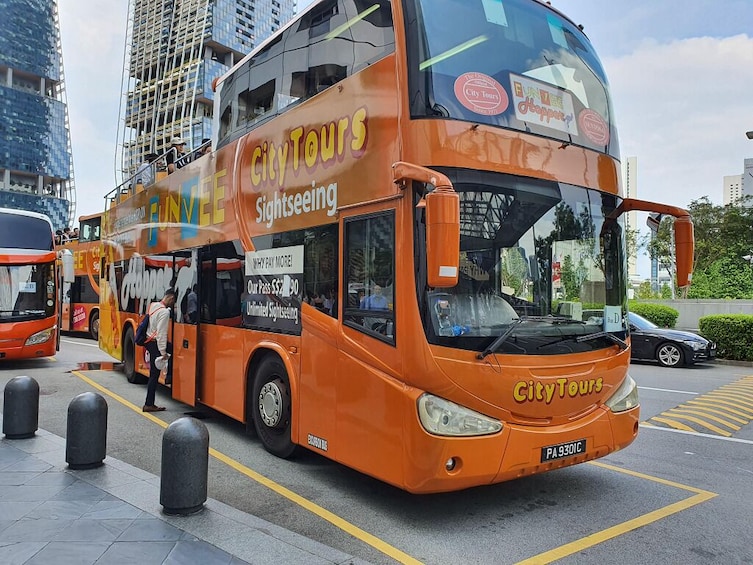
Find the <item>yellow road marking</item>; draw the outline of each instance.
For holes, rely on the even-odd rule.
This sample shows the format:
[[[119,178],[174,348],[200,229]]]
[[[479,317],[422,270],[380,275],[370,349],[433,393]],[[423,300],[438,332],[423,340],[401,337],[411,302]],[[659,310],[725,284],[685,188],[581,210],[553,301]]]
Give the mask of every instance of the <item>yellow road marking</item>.
[[[698,409],[685,408],[681,406],[674,409],[670,409],[667,413],[676,414],[690,414],[707,418],[718,423],[727,426],[733,430],[738,431],[742,428],[734,424],[723,419]]]
[[[749,402],[742,400],[737,396],[733,394],[719,390],[714,391],[702,396],[705,398],[720,398],[729,400],[738,405],[740,408],[752,413],[753,413],[753,402]]]
[[[665,424],[676,429],[693,432],[696,430],[686,425],[671,419],[659,417],[660,416],[655,416],[650,419]]]
[[[682,420],[686,420],[695,423],[712,431],[720,435],[728,437],[732,435],[731,433],[705,421],[698,418],[692,416],[674,413],[675,411],[671,410],[666,413],[674,418],[678,418]]]
[[[241,463],[210,447],[209,454],[216,459],[224,463],[262,485],[302,507],[395,560],[403,564],[420,565],[420,561],[405,553],[320,506],[310,501],[281,485],[245,466]],[[72,371],[72,373],[93,387],[120,403],[164,428],[169,427],[166,422],[158,418],[152,413],[145,413],[136,405],[90,379],[78,371]]]
[[[592,461],[588,464],[667,486],[696,493],[691,497],[645,514],[519,562],[518,565],[545,564],[571,555],[699,504],[717,496],[715,493],[600,462]],[[420,561],[325,509],[218,451],[210,447],[209,454],[227,465],[302,507],[397,561],[404,564],[421,565]],[[71,371],[76,376],[113,399],[164,428],[168,427],[167,423],[150,413],[145,413],[134,404],[90,379],[78,371]]]
[[[740,407],[736,404],[727,400],[716,398],[712,398],[707,395],[699,398],[703,398],[707,402],[711,402],[713,401],[715,405],[723,407],[731,406],[735,408],[735,411],[731,408],[724,408],[729,410],[738,415],[750,418],[753,414],[753,413],[744,408]],[[695,400],[687,402],[691,403],[698,402]]]
[[[598,462],[591,461],[590,464],[639,478],[691,492],[696,494],[688,498],[603,530],[519,562],[517,565],[534,565],[547,564],[585,550],[598,544],[692,507],[718,496],[717,494],[660,478]]]
[[[740,424],[745,425],[749,423],[749,420],[736,416],[732,416],[732,413],[736,414],[739,416],[743,416],[743,415],[731,409],[722,410],[716,409],[720,407],[715,404],[699,401],[689,401],[680,406],[686,406],[690,404],[689,408],[696,408],[703,411],[721,415],[734,421]]]

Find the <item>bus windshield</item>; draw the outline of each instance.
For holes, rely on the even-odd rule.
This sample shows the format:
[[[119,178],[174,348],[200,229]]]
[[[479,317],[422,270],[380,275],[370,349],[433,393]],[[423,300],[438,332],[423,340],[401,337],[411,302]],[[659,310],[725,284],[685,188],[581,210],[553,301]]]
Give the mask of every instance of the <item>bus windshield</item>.
[[[54,266],[52,262],[43,264],[17,265],[0,265],[0,323],[39,319],[50,317],[55,314],[54,301],[55,284],[54,279]]]
[[[409,30],[409,60],[411,113],[414,118],[441,117],[487,124],[535,134],[590,148],[617,157],[619,153],[606,77],[599,60],[588,39],[578,27],[552,9],[537,2],[517,0],[415,0],[407,10],[406,23]]]
[[[566,184],[497,174],[444,169],[460,196],[461,253],[459,283],[455,288],[429,289],[423,297],[424,324],[429,342],[444,346],[483,351],[497,338],[509,331],[509,337],[499,344],[498,353],[547,355],[588,351],[615,345],[614,337],[625,338],[626,276],[624,270],[624,227],[622,219],[609,218],[621,201],[617,196]],[[417,229],[422,230],[422,210],[418,208]]]

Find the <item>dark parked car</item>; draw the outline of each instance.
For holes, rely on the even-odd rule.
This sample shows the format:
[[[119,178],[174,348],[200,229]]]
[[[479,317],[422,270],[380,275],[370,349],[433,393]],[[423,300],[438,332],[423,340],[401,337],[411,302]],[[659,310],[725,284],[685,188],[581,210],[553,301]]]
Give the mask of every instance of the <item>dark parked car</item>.
[[[662,366],[673,367],[692,364],[698,361],[705,361],[714,359],[716,354],[716,344],[692,332],[661,328],[648,320],[630,311],[628,315],[632,342],[631,359],[636,360],[657,360]]]

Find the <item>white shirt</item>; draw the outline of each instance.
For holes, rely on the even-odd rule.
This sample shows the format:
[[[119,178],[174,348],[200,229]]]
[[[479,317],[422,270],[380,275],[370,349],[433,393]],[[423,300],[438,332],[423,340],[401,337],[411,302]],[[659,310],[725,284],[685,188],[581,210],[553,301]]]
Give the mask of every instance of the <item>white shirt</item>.
[[[149,307],[149,323],[147,329],[147,333],[148,339],[155,339],[161,355],[165,355],[167,351],[168,323],[170,319],[170,310],[161,302],[152,302]]]

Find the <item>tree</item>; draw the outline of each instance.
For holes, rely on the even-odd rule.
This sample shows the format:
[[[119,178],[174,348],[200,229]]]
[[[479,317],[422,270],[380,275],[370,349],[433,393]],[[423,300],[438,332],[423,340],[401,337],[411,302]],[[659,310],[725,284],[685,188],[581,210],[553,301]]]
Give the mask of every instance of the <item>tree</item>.
[[[753,296],[753,273],[749,264],[741,257],[753,253],[753,197],[746,197],[742,200],[723,206],[717,206],[711,203],[707,196],[689,203],[688,209],[693,219],[695,236],[694,272],[691,286],[688,292],[688,298],[741,298],[745,296]],[[644,237],[641,242],[651,256],[660,262],[675,267],[672,235],[673,217],[663,217],[656,236],[652,241]]]

